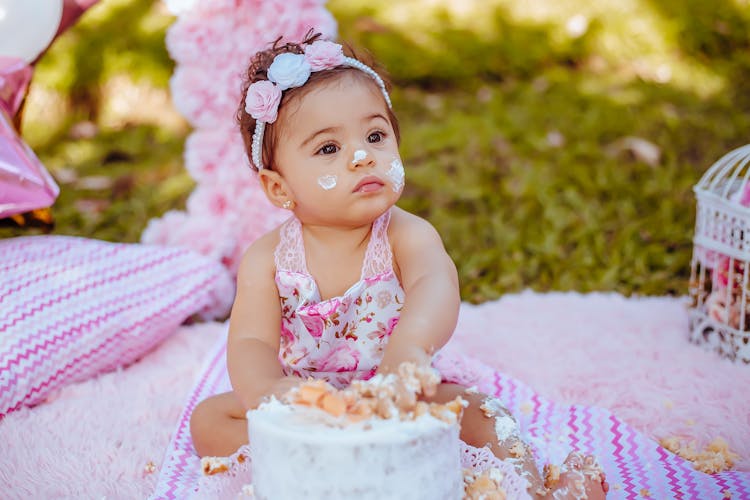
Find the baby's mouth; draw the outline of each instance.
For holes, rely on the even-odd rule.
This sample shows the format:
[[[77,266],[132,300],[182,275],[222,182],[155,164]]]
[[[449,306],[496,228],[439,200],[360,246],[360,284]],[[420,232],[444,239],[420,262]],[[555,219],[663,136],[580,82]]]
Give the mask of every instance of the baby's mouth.
[[[381,179],[375,176],[366,176],[359,181],[353,190],[353,192],[373,192],[378,190],[382,188],[385,184]]]

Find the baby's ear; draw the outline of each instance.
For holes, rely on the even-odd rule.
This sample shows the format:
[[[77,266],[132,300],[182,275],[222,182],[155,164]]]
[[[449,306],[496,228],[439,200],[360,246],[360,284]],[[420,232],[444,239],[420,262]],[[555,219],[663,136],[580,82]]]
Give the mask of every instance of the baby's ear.
[[[285,181],[278,172],[267,169],[261,169],[258,173],[260,184],[269,201],[276,206],[281,208],[286,201],[294,201],[291,196],[291,193]]]

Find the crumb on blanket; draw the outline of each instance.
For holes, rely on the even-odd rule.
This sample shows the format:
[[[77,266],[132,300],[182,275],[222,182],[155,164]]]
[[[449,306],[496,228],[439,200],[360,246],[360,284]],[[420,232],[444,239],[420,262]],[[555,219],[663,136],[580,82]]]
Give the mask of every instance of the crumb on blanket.
[[[205,475],[212,475],[227,472],[233,463],[229,457],[220,457],[206,456],[201,458],[201,467]]]
[[[727,442],[720,437],[716,438],[701,451],[697,450],[696,442],[692,441],[688,443],[682,442],[680,438],[675,436],[660,439],[660,445],[684,459],[693,463],[695,469],[708,474],[718,473],[732,468],[739,455],[731,451]]]
[[[156,466],[154,462],[153,461],[149,461],[144,467],[144,474],[152,474],[157,471],[156,470]]]

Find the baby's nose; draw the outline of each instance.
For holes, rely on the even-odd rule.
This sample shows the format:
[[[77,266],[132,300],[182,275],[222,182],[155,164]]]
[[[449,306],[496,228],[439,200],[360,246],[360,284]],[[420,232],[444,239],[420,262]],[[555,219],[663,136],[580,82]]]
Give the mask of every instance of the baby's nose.
[[[355,167],[370,165],[374,164],[374,159],[366,150],[362,149],[356,149],[353,154],[353,158],[351,161],[351,165]]]

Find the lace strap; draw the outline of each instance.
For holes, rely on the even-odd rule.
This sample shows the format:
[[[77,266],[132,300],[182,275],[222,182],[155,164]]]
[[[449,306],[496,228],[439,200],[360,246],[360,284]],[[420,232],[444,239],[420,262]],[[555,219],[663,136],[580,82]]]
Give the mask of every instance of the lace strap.
[[[293,217],[282,224],[279,230],[279,242],[274,253],[274,258],[277,271],[306,272],[306,266],[303,242],[301,228],[301,224],[296,217]]]
[[[362,270],[362,279],[381,274],[392,269],[392,253],[390,244],[387,233],[391,213],[390,209],[373,222],[371,237],[366,252]]]

